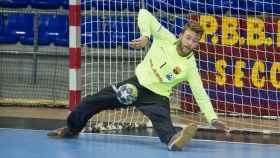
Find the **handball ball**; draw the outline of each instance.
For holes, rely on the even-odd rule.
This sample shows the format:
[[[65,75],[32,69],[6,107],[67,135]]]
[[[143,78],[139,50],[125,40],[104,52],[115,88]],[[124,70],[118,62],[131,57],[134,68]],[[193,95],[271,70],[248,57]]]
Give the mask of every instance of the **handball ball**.
[[[119,87],[117,93],[117,97],[120,102],[121,103],[125,105],[130,105],[135,101],[136,101],[138,94],[137,87],[132,84],[126,83],[128,84],[125,84]]]

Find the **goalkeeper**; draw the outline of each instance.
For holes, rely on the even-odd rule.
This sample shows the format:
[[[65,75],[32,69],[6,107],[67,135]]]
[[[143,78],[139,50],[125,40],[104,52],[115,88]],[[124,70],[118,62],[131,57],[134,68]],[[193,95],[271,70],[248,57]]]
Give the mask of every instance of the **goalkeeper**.
[[[151,37],[153,42],[147,54],[144,59],[136,68],[136,76],[119,83],[115,86],[108,87],[103,89],[96,94],[85,97],[79,106],[71,113],[67,119],[67,127],[57,129],[48,133],[49,137],[57,137],[68,138],[77,137],[82,129],[90,118],[94,115],[103,110],[122,108],[133,105],[151,120],[153,126],[161,141],[166,144],[169,150],[181,150],[188,141],[195,135],[197,128],[194,124],[184,127],[178,132],[174,127],[171,121],[169,99],[172,88],[182,81],[187,81],[191,88],[193,94],[201,110],[210,124],[215,127],[227,131],[227,127],[223,122],[219,121],[208,96],[203,86],[197,67],[194,55],[192,50],[196,48],[199,44],[199,40],[202,35],[202,31],[200,27],[197,23],[189,23],[185,25],[178,39],[158,22],[154,16],[145,9],[140,9],[138,16],[138,26],[142,36],[130,42],[130,47],[138,49],[146,46]]]

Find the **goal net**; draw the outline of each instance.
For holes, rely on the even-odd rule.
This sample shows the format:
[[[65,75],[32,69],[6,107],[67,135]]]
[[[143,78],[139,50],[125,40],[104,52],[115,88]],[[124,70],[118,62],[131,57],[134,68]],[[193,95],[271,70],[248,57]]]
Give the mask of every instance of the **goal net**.
[[[214,108],[221,118],[233,129],[276,132],[280,132],[279,120],[280,112],[280,32],[280,6],[278,0],[211,0],[207,1],[201,0],[174,0],[170,1],[162,0],[99,0],[95,1],[85,0],[81,2],[82,11],[81,22],[81,40],[83,60],[82,65],[83,72],[82,83],[82,97],[94,93],[106,86],[116,83],[134,75],[134,70],[137,65],[144,57],[148,47],[140,50],[129,48],[128,42],[140,36],[137,24],[137,14],[140,8],[144,8],[150,11],[162,25],[178,36],[185,23],[193,20],[199,22],[204,31],[199,48],[194,50],[200,72],[205,88],[211,99]],[[187,82],[174,87],[170,102],[173,120],[175,124],[195,122],[204,127],[208,126],[195,101]],[[117,110],[103,112],[94,117],[91,122],[98,129],[109,129],[147,125],[148,120],[138,111],[133,108]]]

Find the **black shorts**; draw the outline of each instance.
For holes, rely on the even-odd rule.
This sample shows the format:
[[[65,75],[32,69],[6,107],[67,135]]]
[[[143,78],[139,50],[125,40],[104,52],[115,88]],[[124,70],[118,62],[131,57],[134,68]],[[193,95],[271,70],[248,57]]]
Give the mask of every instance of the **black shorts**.
[[[128,106],[134,106],[150,119],[152,123],[155,130],[160,138],[161,141],[167,144],[169,140],[176,132],[176,131],[171,121],[170,112],[169,98],[159,95],[140,85],[136,76],[135,76],[128,79],[117,84],[117,88],[118,87],[124,84],[128,83],[132,84],[136,86],[138,91],[138,95],[137,99],[133,104]],[[110,110],[118,108],[124,108],[129,105],[124,105],[120,103],[116,96],[116,94],[111,86],[110,86],[101,90],[94,95],[90,95],[84,98],[79,106],[69,115],[68,120],[68,126],[72,131],[76,132],[80,132],[90,118],[99,112],[105,110]]]

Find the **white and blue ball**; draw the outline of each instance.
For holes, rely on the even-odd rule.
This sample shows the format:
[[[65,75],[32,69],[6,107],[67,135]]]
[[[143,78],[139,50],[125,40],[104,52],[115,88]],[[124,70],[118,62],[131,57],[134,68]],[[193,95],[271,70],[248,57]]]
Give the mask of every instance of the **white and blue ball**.
[[[122,85],[118,88],[117,89],[114,85],[112,86],[115,92],[116,92],[117,98],[121,104],[128,105],[130,105],[137,100],[138,94],[138,92],[137,87],[132,84],[127,83],[127,84]]]

